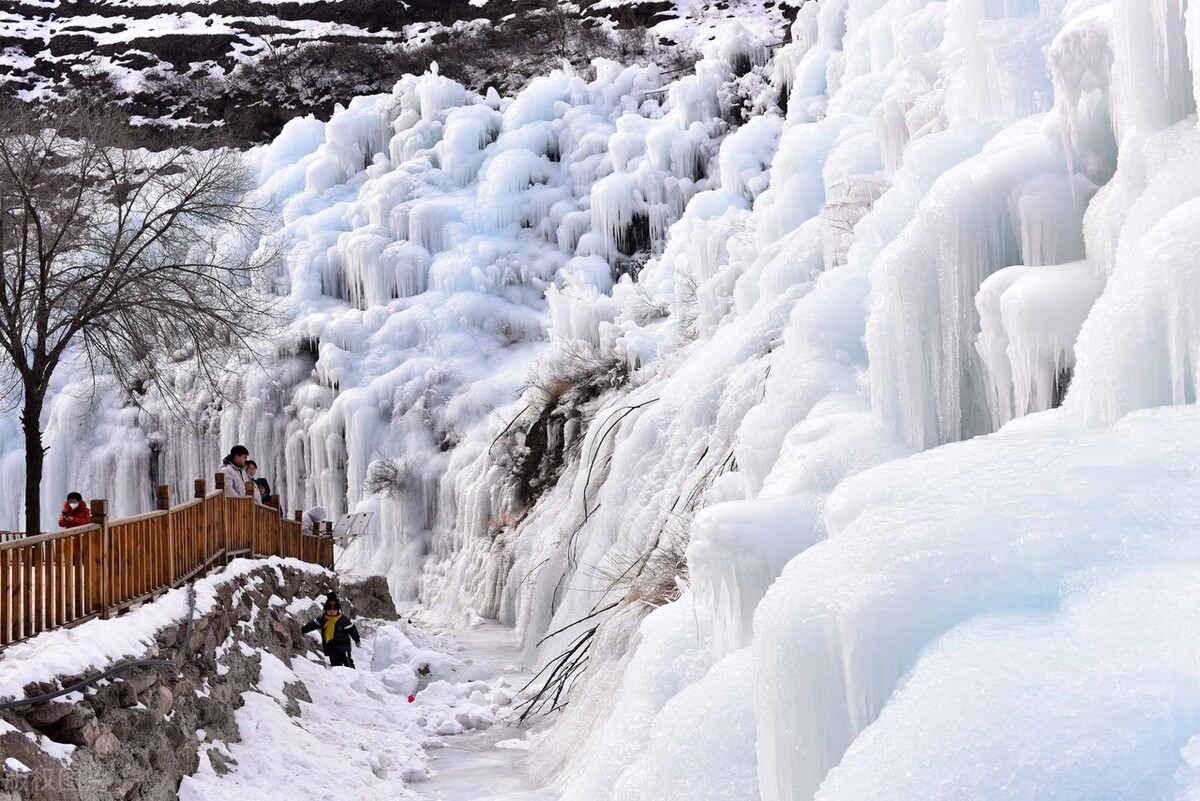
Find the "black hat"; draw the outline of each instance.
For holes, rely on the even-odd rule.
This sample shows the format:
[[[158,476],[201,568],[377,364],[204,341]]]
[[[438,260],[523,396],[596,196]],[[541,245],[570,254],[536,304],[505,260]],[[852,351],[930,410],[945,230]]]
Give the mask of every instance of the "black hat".
[[[331,593],[327,595],[324,606],[326,610],[335,610],[340,611],[340,602],[335,593]]]
[[[229,454],[231,457],[236,456],[243,455],[248,456],[250,451],[244,446],[239,444],[232,447]]]

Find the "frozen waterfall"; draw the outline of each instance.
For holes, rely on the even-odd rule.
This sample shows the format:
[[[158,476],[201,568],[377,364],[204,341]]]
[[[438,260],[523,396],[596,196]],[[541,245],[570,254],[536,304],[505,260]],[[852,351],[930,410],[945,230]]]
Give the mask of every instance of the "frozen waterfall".
[[[114,499],[119,514],[144,508],[151,466],[183,491],[235,442],[246,443],[289,505],[376,512],[371,532],[342,553],[339,566],[388,574],[398,599],[431,619],[464,625],[477,613],[519,627],[529,664],[558,670],[569,702],[533,759],[568,801],[1050,798],[1196,798],[1200,761],[1195,606],[1200,556],[1194,529],[1200,363],[1200,155],[1200,8],[1183,0],[824,0],[781,7],[746,0],[727,16],[710,7],[664,21],[659,32],[694,44],[699,61],[683,71],[599,61],[588,74],[553,69],[513,97],[477,96],[435,71],[402,79],[391,93],[353,99],[327,122],[300,120],[251,156],[281,223],[266,243],[283,254],[268,282],[289,317],[268,369],[232,371],[222,400],[179,373],[195,417],[185,422],[128,403],[106,379],[63,374],[47,416],[46,509],[70,488]],[[0,525],[15,521],[22,477],[17,423],[0,416]]]

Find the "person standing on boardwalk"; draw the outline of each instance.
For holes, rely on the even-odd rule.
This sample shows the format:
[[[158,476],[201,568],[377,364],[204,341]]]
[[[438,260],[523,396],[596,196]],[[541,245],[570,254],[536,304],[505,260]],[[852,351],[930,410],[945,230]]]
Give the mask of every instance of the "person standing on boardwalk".
[[[340,603],[336,595],[331,593],[327,597],[324,607],[324,615],[303,625],[302,632],[320,631],[322,635],[323,650],[333,667],[340,666],[355,668],[351,655],[351,639],[355,645],[360,645],[360,636],[353,622],[341,612]]]
[[[71,528],[91,524],[92,520],[90,510],[79,492],[72,492],[68,495],[58,522],[59,526],[63,528]]]
[[[245,469],[249,455],[248,449],[242,445],[235,445],[224,459],[220,472],[224,477],[225,494],[240,495],[245,495],[247,491],[247,474]]]

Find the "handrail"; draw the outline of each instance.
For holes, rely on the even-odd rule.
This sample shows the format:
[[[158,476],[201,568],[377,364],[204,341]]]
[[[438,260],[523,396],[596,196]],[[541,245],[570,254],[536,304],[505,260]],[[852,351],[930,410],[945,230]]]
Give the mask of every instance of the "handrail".
[[[180,512],[200,504],[204,502],[204,499],[200,498],[194,498],[176,506],[172,507],[170,511],[174,513]]]
[[[93,524],[0,542],[0,648],[51,629],[71,626],[97,617],[106,618],[222,567],[238,555],[291,557],[333,567],[332,523],[325,522],[319,534],[303,534],[295,521],[283,517],[275,495],[268,506],[253,496],[226,495],[222,475],[218,473],[212,492],[204,480],[196,480],[193,496],[172,507],[169,486],[156,487],[156,510],[110,521],[105,499],[92,499]]]
[[[0,542],[0,551],[10,550],[24,546],[33,545],[69,537],[82,533],[99,530],[100,526],[94,523],[88,525],[72,527],[58,532],[49,532],[29,537],[22,537],[18,539],[4,542]]]
[[[130,517],[111,522],[110,525],[131,524],[142,522],[164,516],[173,510],[155,510]]]

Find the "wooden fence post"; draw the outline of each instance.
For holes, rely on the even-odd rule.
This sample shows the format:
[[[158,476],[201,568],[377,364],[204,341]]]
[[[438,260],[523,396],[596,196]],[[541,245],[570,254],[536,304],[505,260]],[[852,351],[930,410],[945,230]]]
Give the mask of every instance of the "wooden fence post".
[[[166,549],[167,561],[167,570],[165,574],[166,586],[174,587],[176,579],[179,574],[176,567],[176,547],[173,517],[171,513],[170,492],[170,486],[164,484],[156,486],[156,509],[160,511],[166,511],[165,520]]]
[[[326,553],[323,555],[328,557],[328,563],[323,565],[332,570],[334,566],[334,556],[333,537],[334,525],[332,521],[327,521],[324,523],[325,535],[327,544],[324,549]]]
[[[219,472],[215,474],[214,483],[215,489],[221,493],[220,497],[220,501],[222,524],[222,541],[221,546],[224,552],[223,564],[227,566],[230,560],[229,553],[229,518],[227,502],[227,497],[225,491],[225,476]]]
[[[206,481],[197,478],[194,482],[194,493],[193,497],[200,500],[198,517],[199,521],[199,530],[193,533],[190,546],[194,551],[198,546],[199,552],[199,564],[207,565],[212,556],[213,549],[209,537],[210,530],[207,505],[204,501],[207,494]]]
[[[108,513],[106,499],[92,499],[91,505],[92,522],[100,526],[98,555],[93,558],[93,567],[96,573],[96,577],[101,618],[108,618],[111,604],[112,592],[110,570],[110,535],[108,521]]]
[[[258,545],[257,520],[258,516],[256,509],[257,502],[254,496],[251,494],[250,509],[250,549],[249,558],[253,559],[259,554]]]
[[[300,559],[304,559],[307,561],[305,554],[307,554],[308,542],[303,533],[302,529],[298,529],[299,531],[298,542],[300,543],[301,555]],[[294,510],[293,518],[297,523],[302,523],[303,514],[301,510]]]

